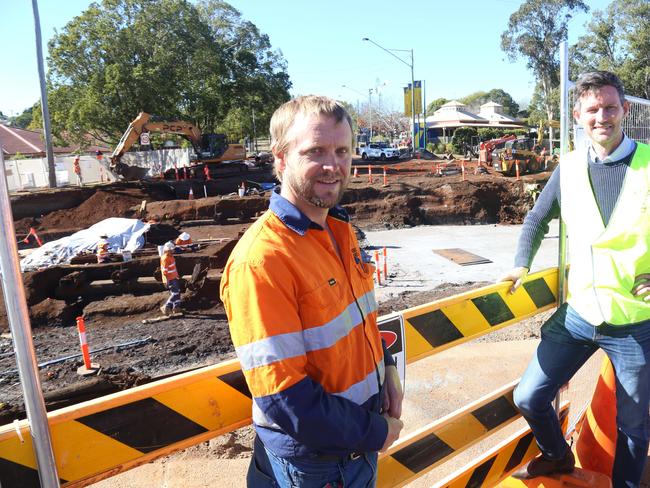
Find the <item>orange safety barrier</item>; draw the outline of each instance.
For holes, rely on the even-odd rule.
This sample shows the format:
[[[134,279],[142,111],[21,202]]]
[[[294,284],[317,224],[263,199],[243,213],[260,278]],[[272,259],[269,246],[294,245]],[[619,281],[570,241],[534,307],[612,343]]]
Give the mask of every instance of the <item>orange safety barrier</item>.
[[[376,272],[377,284],[381,286],[381,271],[379,265],[379,251],[375,249],[374,254],[376,268]]]
[[[23,240],[24,243],[28,244],[29,242],[29,237],[32,236],[34,237],[39,247],[43,245],[43,243],[40,239],[35,230],[32,226],[31,226],[28,234]]]
[[[576,442],[575,450],[577,461],[583,468],[602,473],[611,477],[617,440],[615,380],[615,372],[609,359],[605,356],[591,402],[583,419],[578,438]]]
[[[81,316],[76,318],[76,322],[80,341],[81,350],[83,358],[84,366],[79,368],[78,368],[77,372],[82,375],[85,374],[92,373],[98,370],[99,366],[91,361],[87,339],[86,335],[85,322],[83,316]]]

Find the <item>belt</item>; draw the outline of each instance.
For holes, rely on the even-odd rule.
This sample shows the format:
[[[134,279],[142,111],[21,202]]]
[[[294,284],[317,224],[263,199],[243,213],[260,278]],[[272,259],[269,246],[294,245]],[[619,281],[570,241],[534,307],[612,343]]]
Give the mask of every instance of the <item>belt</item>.
[[[364,453],[353,452],[349,454],[341,456],[337,455],[318,455],[310,459],[315,461],[328,462],[341,462],[354,461],[359,459],[363,457]]]

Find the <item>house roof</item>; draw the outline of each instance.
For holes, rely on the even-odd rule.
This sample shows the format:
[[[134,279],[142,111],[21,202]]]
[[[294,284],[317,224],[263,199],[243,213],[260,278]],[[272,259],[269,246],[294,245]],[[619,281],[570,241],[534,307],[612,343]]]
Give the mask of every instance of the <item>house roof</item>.
[[[42,132],[23,129],[0,124],[0,143],[4,155],[11,156],[20,153],[29,156],[45,156],[45,144],[42,138]],[[54,147],[53,149],[55,154],[62,154],[72,152],[72,148],[66,147]]]
[[[456,100],[453,100],[443,105],[430,116],[426,118],[427,127],[432,128],[453,128],[467,126],[490,127],[521,127],[526,125],[518,120],[500,113],[499,108],[503,106],[494,102],[489,102],[481,106],[481,113],[475,114],[466,109],[466,105]]]

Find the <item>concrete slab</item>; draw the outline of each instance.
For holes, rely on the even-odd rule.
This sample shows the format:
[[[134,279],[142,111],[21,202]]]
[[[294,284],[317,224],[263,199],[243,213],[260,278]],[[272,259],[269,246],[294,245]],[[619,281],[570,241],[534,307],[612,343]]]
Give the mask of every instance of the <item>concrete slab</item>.
[[[421,226],[405,229],[366,232],[367,244],[379,248],[387,247],[387,258],[389,279],[387,283],[382,279],[382,284],[376,290],[378,300],[382,301],[403,291],[426,291],[444,283],[462,284],[468,282],[486,281],[493,282],[512,267],[518,238],[521,230],[521,225],[504,226],[500,225],[474,225],[470,226]],[[534,271],[557,266],[558,232],[558,221],[554,220],[551,224],[547,238],[543,240],[532,267]],[[459,248],[489,259],[493,262],[469,266],[461,266],[433,252],[433,249],[445,249],[448,248]]]

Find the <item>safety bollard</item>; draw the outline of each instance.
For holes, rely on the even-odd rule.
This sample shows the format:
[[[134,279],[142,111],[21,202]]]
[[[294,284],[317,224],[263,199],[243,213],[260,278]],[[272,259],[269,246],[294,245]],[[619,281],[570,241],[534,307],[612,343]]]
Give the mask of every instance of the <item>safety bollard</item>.
[[[209,168],[207,164],[205,164],[203,169],[206,181],[210,181],[211,180]]]
[[[206,185],[203,185],[204,192],[204,196],[206,199],[208,195],[207,194],[207,190]]]
[[[371,167],[372,166],[368,165],[368,183],[372,184],[373,181],[372,176],[372,172]]]
[[[194,198],[193,190],[192,187],[190,187],[188,195],[188,200],[193,200]]]
[[[379,265],[379,251],[375,249],[374,254],[376,269],[376,271],[377,285],[381,285],[381,271]]]
[[[387,187],[388,186],[387,177],[387,170],[385,165],[383,168],[383,187]]]
[[[516,176],[516,180],[520,180],[520,170],[518,161],[515,162]]]
[[[81,316],[76,318],[76,322],[79,336],[84,365],[77,369],[77,373],[83,376],[91,375],[97,373],[99,369],[99,365],[91,362],[88,344],[87,343],[85,324],[84,318]]]
[[[387,264],[387,248],[385,247],[383,247],[383,267],[384,279],[386,283],[388,281]]]
[[[353,175],[354,178],[358,178],[358,169],[355,165]]]
[[[464,181],[466,180],[465,169],[465,162],[463,161],[461,161],[461,165],[462,181]]]

